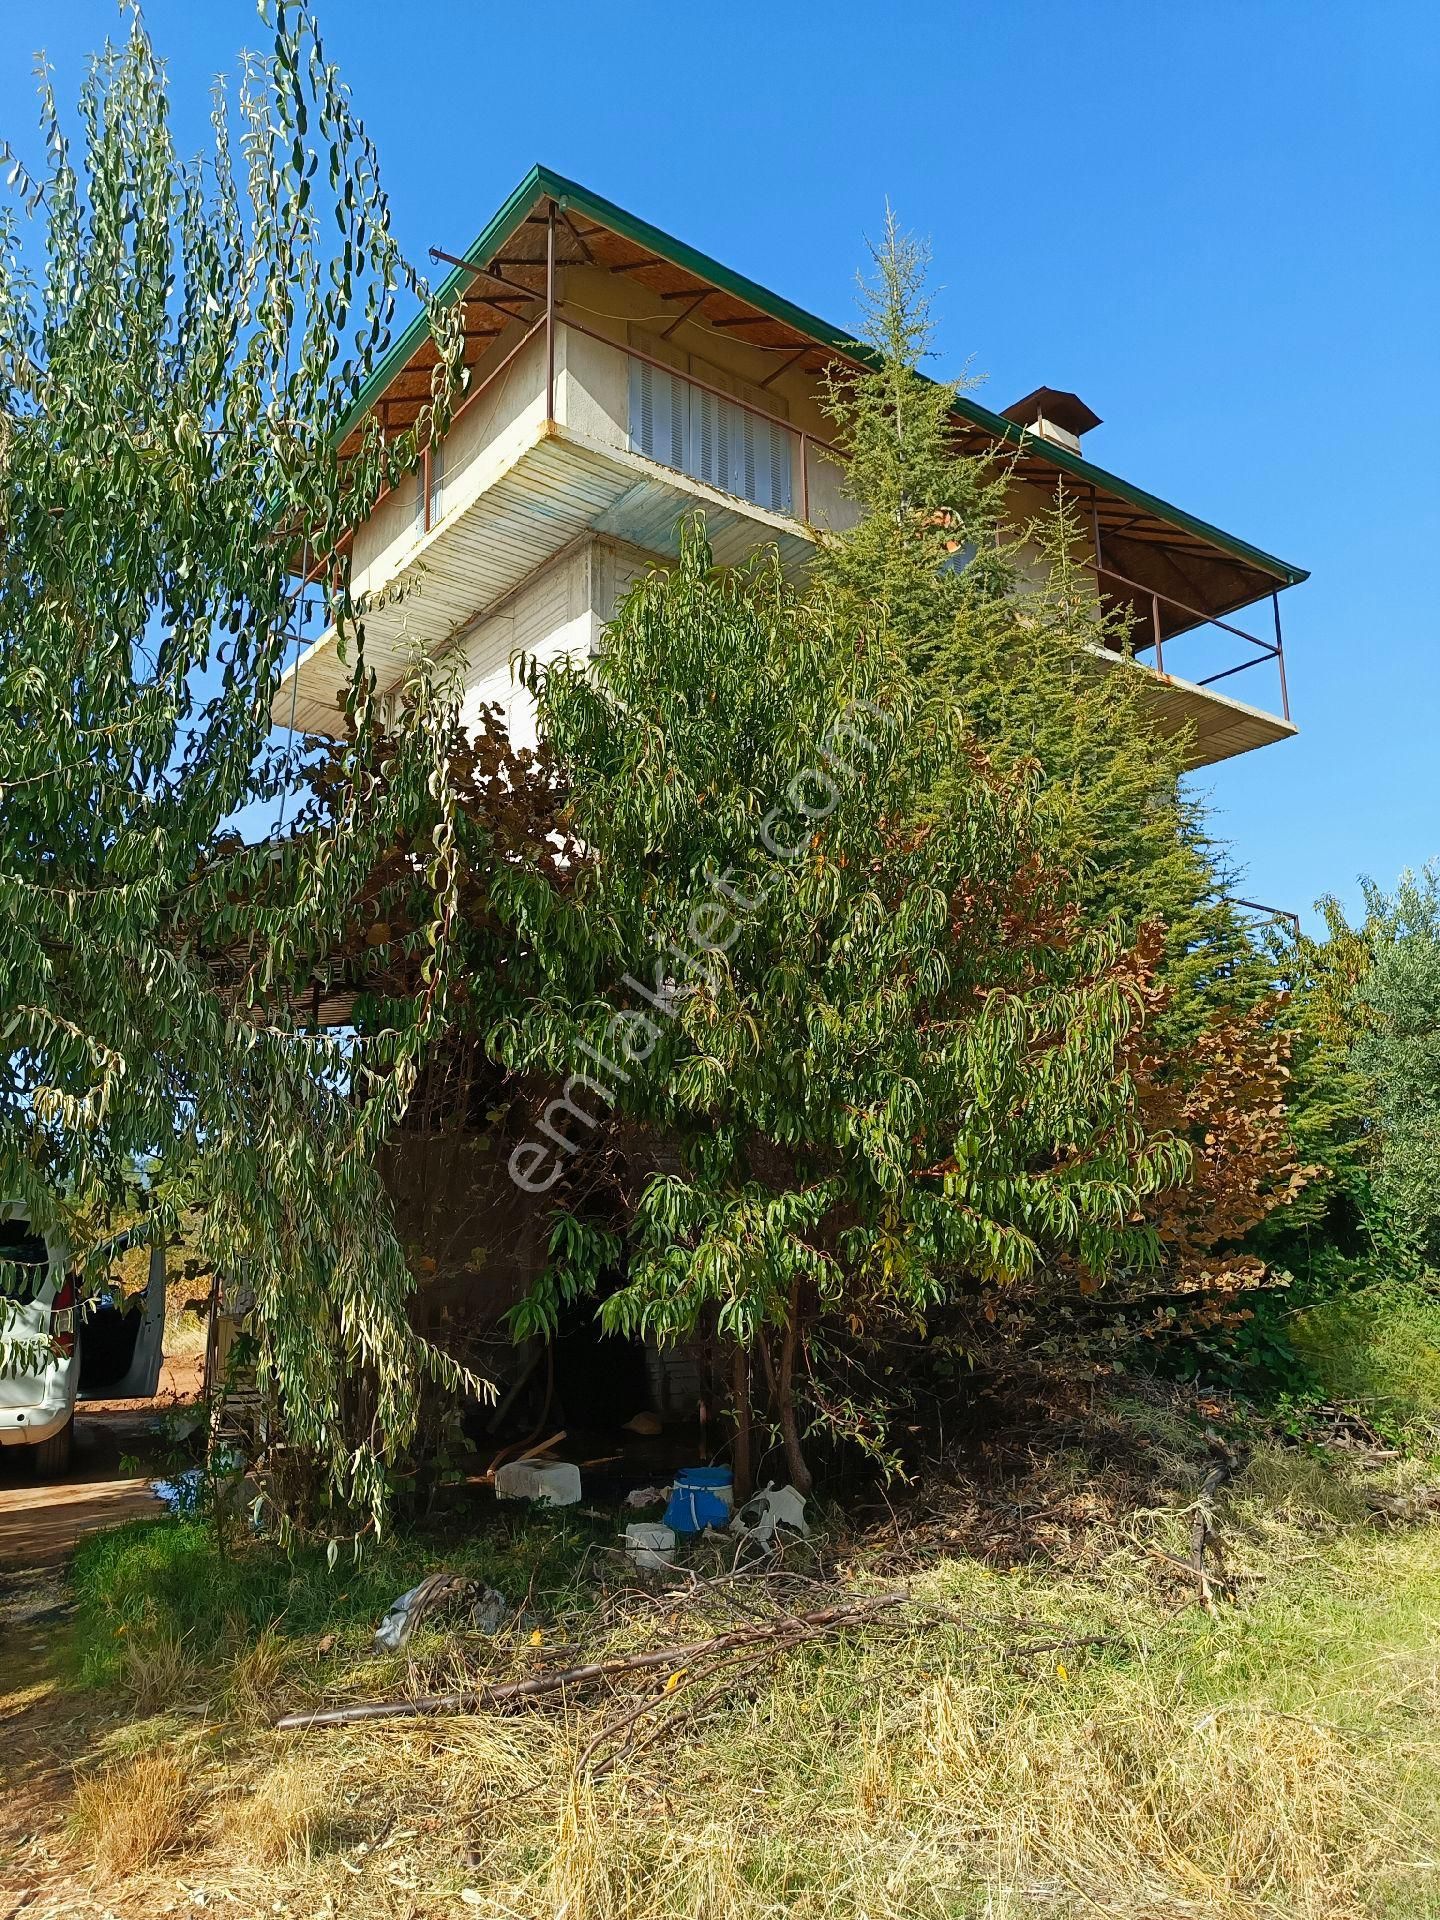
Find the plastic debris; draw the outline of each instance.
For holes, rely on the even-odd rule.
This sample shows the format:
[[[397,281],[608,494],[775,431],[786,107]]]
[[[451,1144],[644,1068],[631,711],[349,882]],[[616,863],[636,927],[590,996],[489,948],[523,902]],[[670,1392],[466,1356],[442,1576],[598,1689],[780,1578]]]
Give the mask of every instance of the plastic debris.
[[[810,1530],[804,1514],[805,1500],[792,1485],[776,1488],[772,1485],[757,1494],[737,1511],[730,1524],[730,1531],[743,1534],[756,1544],[768,1548],[780,1543],[780,1536],[785,1533],[800,1538],[808,1537]]]
[[[625,1529],[626,1550],[637,1571],[651,1571],[674,1564],[677,1536],[671,1527],[662,1523],[639,1522],[628,1525]]]
[[[475,1631],[492,1634],[498,1631],[510,1609],[503,1595],[492,1588],[483,1588],[462,1575],[439,1571],[397,1598],[385,1615],[374,1636],[373,1649],[376,1653],[395,1653],[407,1646],[424,1617],[442,1609],[448,1613],[466,1607]]]
[[[574,1505],[581,1499],[581,1480],[579,1469],[571,1463],[526,1458],[507,1463],[496,1469],[495,1490],[499,1499],[526,1500],[552,1506]]]
[[[670,1496],[671,1489],[667,1487],[647,1486],[633,1489],[626,1495],[623,1503],[625,1507],[634,1510],[640,1510],[665,1503]]]

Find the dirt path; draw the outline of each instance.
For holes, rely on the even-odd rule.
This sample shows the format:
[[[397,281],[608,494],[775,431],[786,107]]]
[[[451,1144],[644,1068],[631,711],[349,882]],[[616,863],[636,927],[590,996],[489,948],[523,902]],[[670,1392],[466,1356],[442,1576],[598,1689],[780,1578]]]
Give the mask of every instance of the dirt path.
[[[84,1866],[67,1845],[66,1822],[75,1760],[93,1751],[124,1717],[103,1695],[78,1695],[65,1686],[58,1664],[60,1631],[71,1604],[63,1569],[77,1541],[90,1531],[162,1512],[150,1488],[152,1477],[165,1471],[169,1441],[153,1431],[157,1414],[192,1403],[198,1393],[198,1369],[185,1360],[162,1371],[161,1392],[153,1401],[86,1405],[77,1415],[74,1456],[70,1470],[57,1481],[37,1481],[27,1448],[0,1449],[0,1920],[56,1920],[132,1912],[96,1895]]]
[[[159,1509],[150,1489],[150,1475],[121,1475],[106,1432],[98,1436],[77,1432],[76,1459],[69,1475],[59,1482],[36,1482],[22,1459],[18,1473],[11,1468],[10,1452],[0,1462],[0,1595],[27,1576],[62,1565],[80,1537],[89,1531],[142,1514],[154,1515]]]
[[[160,1510],[149,1489],[151,1478],[164,1470],[165,1442],[153,1432],[156,1415],[194,1403],[199,1383],[194,1362],[165,1363],[159,1394],[150,1402],[88,1403],[76,1413],[74,1457],[69,1472],[55,1481],[36,1480],[29,1448],[0,1448],[0,1623],[6,1619],[6,1599],[26,1578],[60,1566],[85,1532]]]

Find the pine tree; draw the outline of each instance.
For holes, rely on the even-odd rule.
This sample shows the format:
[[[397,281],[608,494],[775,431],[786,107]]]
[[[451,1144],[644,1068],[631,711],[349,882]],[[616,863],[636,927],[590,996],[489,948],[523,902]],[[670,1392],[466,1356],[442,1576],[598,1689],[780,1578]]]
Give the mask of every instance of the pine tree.
[[[1195,1149],[1192,1199],[1173,1193],[1155,1208],[1168,1236],[1171,1282],[1211,1289],[1218,1300],[1264,1271],[1247,1250],[1248,1237],[1272,1209],[1294,1198],[1300,1183],[1295,1144],[1282,1119],[1290,1038],[1276,987],[1277,957],[1254,938],[1226,893],[1231,876],[1207,829],[1203,807],[1183,783],[1188,739],[1162,733],[1146,711],[1147,675],[1135,663],[1125,616],[1099,599],[1076,500],[1059,485],[1052,509],[1015,528],[1003,456],[983,458],[959,450],[950,411],[956,388],[924,377],[932,332],[924,295],[925,252],[891,220],[874,258],[861,350],[870,368],[833,374],[827,402],[846,458],[845,488],[862,512],[857,527],[828,541],[817,565],[817,590],[853,613],[879,607],[926,699],[951,705],[996,769],[1033,782],[1038,833],[1070,884],[1070,899],[1083,925],[1131,941],[1158,932],[1156,980],[1161,991],[1141,1079],[1152,1123],[1177,1130]],[[952,803],[950,779],[942,772],[930,801],[939,819]]]
[[[890,216],[867,292],[861,342],[875,370],[832,373],[827,403],[844,451],[846,492],[863,511],[858,527],[828,545],[820,563],[820,581],[841,605],[882,606],[914,669],[934,692],[954,698],[978,740],[1001,768],[1034,762],[1056,851],[1076,877],[1078,903],[1093,923],[1115,914],[1130,935],[1152,917],[1165,926],[1164,979],[1171,995],[1162,1022],[1171,1039],[1194,1038],[1209,1011],[1252,1009],[1272,992],[1274,970],[1225,894],[1233,878],[1206,827],[1203,806],[1182,784],[1187,739],[1161,733],[1144,710],[1144,677],[1123,667],[1133,648],[1123,615],[1101,603],[1084,558],[1088,539],[1074,495],[1059,486],[1053,510],[1016,529],[1008,503],[1005,464],[958,451],[951,408],[957,386],[924,377],[933,331],[924,290],[927,255]]]

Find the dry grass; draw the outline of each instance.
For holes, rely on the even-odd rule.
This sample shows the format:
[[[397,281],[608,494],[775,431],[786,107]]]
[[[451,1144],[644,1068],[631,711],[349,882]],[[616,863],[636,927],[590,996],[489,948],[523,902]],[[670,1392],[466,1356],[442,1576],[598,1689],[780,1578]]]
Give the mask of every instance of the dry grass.
[[[265,1628],[254,1641],[237,1653],[224,1676],[221,1704],[230,1715],[248,1725],[266,1725],[271,1723],[280,1709],[281,1691],[288,1671],[292,1664],[285,1641],[272,1628]]]
[[[184,1846],[198,1802],[193,1751],[162,1746],[80,1782],[75,1789],[70,1822],[73,1837],[87,1852],[100,1879],[116,1883],[152,1867]]]
[[[192,1689],[196,1681],[195,1663],[181,1635],[166,1627],[150,1632],[126,1633],[117,1651],[119,1684],[141,1715],[162,1712]]]
[[[335,1808],[330,1771],[298,1756],[273,1766],[263,1774],[259,1786],[227,1809],[224,1824],[224,1841],[237,1856],[262,1867],[311,1865],[317,1853],[323,1853],[335,1836]]]
[[[958,1555],[930,1555],[907,1575],[923,1607],[904,1619],[739,1672],[719,1699],[677,1691],[663,1737],[599,1780],[576,1765],[611,1702],[281,1737],[256,1730],[276,1689],[386,1690],[395,1676],[359,1664],[305,1675],[280,1635],[263,1635],[210,1684],[226,1715],[226,1765],[215,1772],[213,1837],[191,1867],[239,1915],[269,1912],[277,1898],[299,1913],[455,1915],[463,1887],[497,1920],[674,1920],[1081,1920],[1437,1920],[1440,1901],[1440,1526],[1385,1531],[1368,1524],[1363,1485],[1293,1449],[1262,1450],[1226,1500],[1222,1525],[1237,1597],[1206,1616],[1152,1549],[1184,1549],[1189,1523],[1172,1510],[1131,1514],[1080,1579],[1037,1566],[1010,1574]],[[132,1873],[179,1837],[173,1820],[159,1839],[107,1840],[107,1871]],[[615,1632],[680,1640],[694,1624],[682,1608]],[[511,1672],[535,1655],[520,1637],[486,1657]],[[878,1553],[856,1556],[856,1576],[892,1580]],[[427,1680],[451,1657],[434,1648]],[[110,1804],[94,1782],[86,1806]]]

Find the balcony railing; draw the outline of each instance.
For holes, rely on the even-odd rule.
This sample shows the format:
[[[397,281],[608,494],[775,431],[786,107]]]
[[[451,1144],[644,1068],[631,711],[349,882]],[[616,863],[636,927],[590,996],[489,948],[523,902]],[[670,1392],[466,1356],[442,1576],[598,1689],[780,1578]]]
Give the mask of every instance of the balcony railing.
[[[1207,688],[1271,660],[1276,668],[1282,717],[1290,722],[1278,589],[1271,597],[1274,641],[1259,636],[1124,575],[1099,559],[1098,530],[1096,537],[1097,559],[1084,564],[1095,574],[1100,591],[1105,592],[1107,582],[1123,590],[1117,597],[1129,601],[1136,610],[1142,632],[1133,640],[1137,652],[1153,647],[1155,672],[1166,676],[1165,641],[1162,631],[1162,606],[1187,616],[1193,625],[1170,637],[1171,648],[1202,628],[1215,629],[1243,641],[1256,650],[1248,657],[1204,675],[1197,675],[1190,684]],[[1150,614],[1148,636],[1139,609],[1147,605]]]

